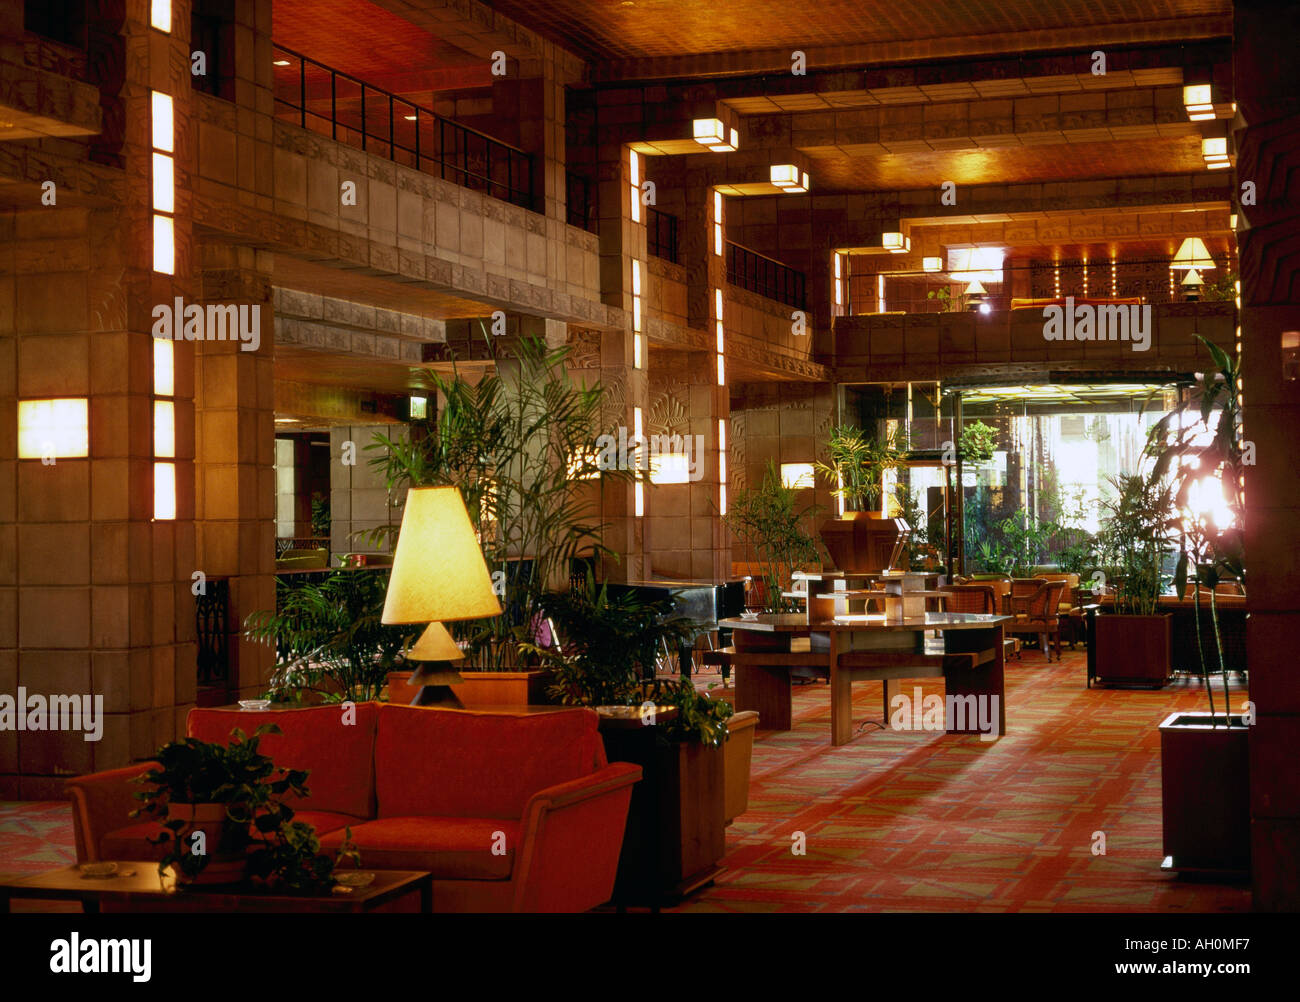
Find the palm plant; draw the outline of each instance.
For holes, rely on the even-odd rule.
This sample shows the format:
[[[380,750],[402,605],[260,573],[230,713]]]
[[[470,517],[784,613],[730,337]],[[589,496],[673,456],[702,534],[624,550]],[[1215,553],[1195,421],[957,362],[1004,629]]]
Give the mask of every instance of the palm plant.
[[[796,490],[784,485],[774,462],[769,460],[763,479],[757,488],[745,488],[735,493],[722,520],[732,533],[755,553],[762,568],[761,576],[764,583],[764,611],[774,613],[792,611],[798,607],[796,601],[784,598],[782,592],[790,582],[794,571],[819,557],[815,540],[804,528],[805,521],[819,510],[816,506],[796,508]]]
[[[832,496],[844,499],[847,511],[862,511],[879,502],[882,494],[884,473],[904,465],[907,449],[906,437],[896,428],[889,429],[882,438],[869,438],[859,429],[849,426],[833,428],[828,445],[830,464],[817,462],[815,468],[832,486]]]
[[[1194,619],[1203,677],[1208,695],[1212,720],[1217,720],[1213,693],[1201,640],[1200,587],[1207,588],[1219,671],[1224,685],[1226,726],[1233,726],[1227,701],[1228,681],[1216,599],[1217,585],[1226,579],[1236,580],[1245,591],[1242,482],[1245,464],[1241,430],[1240,363],[1204,337],[1196,335],[1211,355],[1217,371],[1197,373],[1194,391],[1182,405],[1165,415],[1151,429],[1146,453],[1155,457],[1152,480],[1169,481],[1175,493],[1174,504],[1180,513],[1179,554],[1173,582],[1181,598],[1187,592],[1189,568],[1194,589]],[[1220,486],[1228,516],[1221,526],[1212,513],[1191,510],[1192,493],[1201,485],[1215,482]],[[1217,408],[1217,422],[1210,421]]]
[[[302,693],[313,692],[328,700],[368,700],[377,698],[389,673],[399,665],[403,649],[413,636],[411,627],[384,626],[381,621],[387,585],[387,573],[359,570],[341,570],[332,573],[322,582],[277,587],[277,609],[252,612],[244,621],[245,639],[275,644],[278,662],[270,684],[272,697],[300,698]]]
[[[1121,474],[1111,480],[1116,493],[1102,502],[1107,513],[1102,532],[1105,547],[1114,557],[1117,567],[1115,606],[1118,613],[1137,616],[1150,616],[1156,613],[1159,597],[1164,589],[1163,567],[1166,556],[1173,551],[1176,527],[1172,487],[1158,480],[1139,474]]]
[[[596,494],[587,482],[598,477],[630,479],[635,471],[606,468],[599,460],[599,439],[608,432],[602,421],[603,387],[574,384],[566,367],[568,347],[549,349],[542,338],[521,339],[515,359],[473,384],[457,373],[450,379],[433,374],[434,388],[446,401],[438,420],[415,425],[409,442],[378,434],[369,448],[380,453],[370,462],[383,473],[390,494],[412,487],[453,485],[460,489],[487,564],[504,599],[505,615],[456,626],[461,639],[468,641],[466,666],[493,669],[517,663],[521,643],[529,641],[547,589],[567,577],[573,558],[583,552],[608,553],[601,543]],[[396,526],[383,526],[371,534],[372,539],[390,541]]]

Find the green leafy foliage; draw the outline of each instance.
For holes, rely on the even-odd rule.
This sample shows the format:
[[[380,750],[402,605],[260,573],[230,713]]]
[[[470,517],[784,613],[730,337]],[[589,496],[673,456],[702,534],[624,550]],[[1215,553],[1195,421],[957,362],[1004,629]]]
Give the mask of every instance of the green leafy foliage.
[[[736,492],[730,500],[723,522],[737,538],[755,553],[761,566],[764,585],[764,611],[778,613],[797,609],[797,602],[782,597],[782,592],[790,586],[793,572],[818,559],[819,553],[814,537],[803,527],[818,509],[814,506],[797,508],[795,490],[784,485],[774,462],[769,460],[763,479],[757,488],[746,488]]]
[[[142,805],[131,813],[131,817],[153,817],[161,822],[162,830],[152,843],[167,848],[159,863],[160,875],[174,865],[185,879],[201,874],[214,856],[247,857],[247,874],[265,884],[301,890],[320,889],[332,885],[333,862],[319,853],[320,845],[312,826],[293,820],[294,811],[285,801],[285,796],[308,797],[307,771],[279,767],[258,749],[262,735],[281,733],[275,724],[263,724],[248,739],[240,728],[233,730],[228,746],[191,738],[165,744],[156,754],[158,765],[135,780],[152,788],[134,794]],[[202,853],[190,852],[191,837],[198,827],[193,821],[169,817],[170,804],[221,804],[226,808],[217,845]],[[353,847],[345,855],[357,859]]]
[[[734,713],[731,703],[721,700],[715,700],[698,691],[690,678],[657,679],[641,691],[641,700],[653,702],[657,706],[671,706],[677,709],[677,714],[669,718],[661,727],[661,734],[669,740],[684,740],[697,739],[709,746],[718,746],[728,740],[729,730],[726,722]]]
[[[381,620],[389,574],[378,571],[342,570],[331,573],[322,583],[308,582],[277,586],[277,609],[252,612],[243,622],[246,639],[276,644],[278,664],[271,683],[271,697],[283,701],[289,700],[312,691],[329,700],[376,700],[389,672],[401,663],[402,651],[413,635],[411,627],[385,626]]]
[[[997,430],[981,421],[977,420],[964,425],[959,437],[958,450],[963,462],[974,464],[986,463],[993,458],[997,443]]]
[[[845,500],[846,510],[863,511],[880,500],[883,489],[883,476],[886,471],[896,469],[904,464],[908,447],[905,436],[895,428],[890,429],[883,438],[869,438],[859,429],[848,426],[833,428],[828,446],[830,463],[815,463],[815,469],[832,487],[832,495]]]
[[[1165,584],[1163,568],[1166,557],[1174,550],[1177,526],[1174,516],[1173,489],[1165,483],[1139,474],[1123,474],[1110,480],[1116,494],[1102,501],[1106,514],[1101,535],[1101,547],[1115,562],[1117,578],[1114,582],[1116,611],[1123,614],[1149,616],[1154,615]]]
[[[474,383],[458,374],[449,379],[433,374],[433,388],[446,402],[436,421],[413,423],[409,442],[378,434],[368,449],[377,453],[370,463],[382,472],[391,495],[412,487],[455,485],[461,492],[489,570],[502,573],[504,615],[454,626],[457,637],[469,641],[465,666],[494,669],[515,663],[522,645],[526,646],[547,590],[568,577],[571,560],[582,553],[609,553],[599,541],[603,525],[597,519],[598,493],[587,486],[592,478],[632,479],[636,471],[600,468],[600,436],[614,433],[605,424],[602,409],[604,391],[600,384],[576,384],[567,370],[568,347],[550,349],[540,337],[519,340],[515,356]],[[385,525],[371,534],[372,541],[390,541],[398,527]]]
[[[1197,374],[1195,384],[1181,405],[1162,417],[1150,430],[1146,453],[1155,459],[1151,480],[1170,484],[1174,493],[1173,504],[1179,513],[1178,556],[1173,583],[1180,597],[1185,595],[1189,582],[1194,585],[1195,620],[1197,644],[1212,717],[1216,713],[1213,691],[1209,684],[1210,665],[1206,661],[1200,639],[1200,589],[1208,589],[1211,625],[1214,631],[1218,666],[1226,695],[1228,683],[1217,604],[1216,586],[1224,580],[1236,581],[1245,592],[1247,578],[1242,528],[1245,512],[1241,486],[1246,462],[1241,430],[1241,362],[1204,337],[1197,335],[1213,361],[1214,369]],[[1208,514],[1190,510],[1191,493],[1199,482],[1218,482],[1230,517],[1221,525]],[[1231,727],[1231,714],[1225,704],[1225,723]]]
[[[590,573],[583,584],[565,592],[548,593],[543,599],[543,607],[562,639],[559,648],[526,647],[554,672],[549,694],[559,702],[569,705],[629,705],[639,701],[640,679],[651,675],[665,643],[674,651],[679,643],[693,640],[697,627],[690,621],[673,613],[670,600],[648,600],[629,590],[611,593],[607,584],[598,584]]]

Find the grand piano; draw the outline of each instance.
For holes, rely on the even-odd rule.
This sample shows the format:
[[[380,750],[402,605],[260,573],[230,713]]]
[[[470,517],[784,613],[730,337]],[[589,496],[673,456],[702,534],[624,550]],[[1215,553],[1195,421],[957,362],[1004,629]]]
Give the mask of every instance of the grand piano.
[[[607,584],[611,594],[631,591],[647,601],[668,599],[672,601],[675,613],[700,624],[702,631],[717,630],[719,620],[740,615],[744,608],[745,601],[744,578],[737,577],[720,580],[690,579],[649,579]],[[682,675],[690,675],[693,664],[693,648],[683,645],[677,653]],[[730,630],[724,630],[725,636],[720,636],[721,647],[730,643]]]

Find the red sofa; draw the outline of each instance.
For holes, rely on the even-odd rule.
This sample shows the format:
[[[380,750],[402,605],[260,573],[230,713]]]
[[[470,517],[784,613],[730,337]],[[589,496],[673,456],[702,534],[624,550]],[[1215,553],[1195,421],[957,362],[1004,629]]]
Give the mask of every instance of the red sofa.
[[[596,714],[581,708],[542,713],[496,713],[367,703],[355,705],[355,721],[346,725],[341,705],[257,712],[198,708],[188,714],[187,735],[211,742],[226,742],[236,726],[249,735],[263,722],[276,722],[283,734],[263,736],[260,748],[279,766],[309,769],[307,800],[293,804],[297,818],[315,826],[326,851],[337,849],[349,825],[364,868],[429,870],[434,874],[434,910],[457,912],[555,912],[588,910],[610,899],[633,785],[642,775],[639,766],[606,762]],[[140,785],[130,781],[153,766],[146,763],[71,779],[65,784],[73,804],[78,861],[158,858],[147,838],[158,830],[157,823],[129,819]]]

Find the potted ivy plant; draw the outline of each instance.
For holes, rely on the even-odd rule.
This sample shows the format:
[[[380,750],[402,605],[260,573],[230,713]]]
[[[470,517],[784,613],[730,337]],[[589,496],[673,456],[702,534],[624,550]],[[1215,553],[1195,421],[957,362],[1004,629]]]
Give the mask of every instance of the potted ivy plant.
[[[1240,361],[1201,336],[1215,367],[1197,375],[1192,394],[1152,427],[1147,451],[1156,459],[1153,478],[1168,479],[1176,493],[1175,503],[1180,513],[1179,554],[1173,583],[1181,599],[1191,586],[1196,644],[1209,711],[1173,713],[1160,724],[1163,846],[1165,868],[1242,872],[1250,869],[1249,716],[1233,712],[1228,701],[1229,685],[1216,596],[1218,583],[1229,578],[1245,588],[1246,572],[1242,535],[1244,503],[1240,487],[1245,464],[1241,430]],[[1209,506],[1195,496],[1209,489],[1221,494],[1222,505]],[[1223,706],[1217,706],[1211,679],[1217,674],[1223,683]],[[1213,631],[1212,662],[1202,641],[1202,630]],[[1202,622],[1201,590],[1208,592],[1208,622]]]
[[[912,529],[904,519],[890,516],[886,510],[878,510],[884,497],[884,474],[905,464],[907,447],[904,437],[893,428],[878,438],[869,437],[857,428],[842,426],[833,429],[828,445],[829,463],[817,463],[814,468],[832,487],[832,494],[844,503],[844,514],[821,523],[819,534],[832,561],[839,570],[855,573],[867,573],[893,569],[896,562],[906,569],[906,541]]]
[[[259,884],[307,892],[329,888],[335,863],[319,852],[320,845],[311,826],[293,820],[294,810],[285,802],[285,796],[307,797],[307,771],[278,767],[258,750],[262,735],[281,733],[275,724],[263,724],[249,738],[239,729],[233,730],[228,746],[191,738],[165,744],[156,755],[157,765],[135,780],[151,788],[134,794],[142,803],[130,816],[159,819],[162,831],[149,841],[163,849],[158,868],[160,876],[173,869],[180,884],[212,884],[233,883],[248,878]],[[357,859],[349,828],[340,857]]]
[[[1164,590],[1163,562],[1173,549],[1174,505],[1172,488],[1138,472],[1112,478],[1115,495],[1102,502],[1107,512],[1102,531],[1106,547],[1113,553],[1117,566],[1113,613],[1097,617],[1095,632],[1097,679],[1111,684],[1142,684],[1158,688],[1166,685],[1171,673],[1171,616],[1159,613],[1159,599]]]
[[[764,613],[779,613],[797,611],[797,600],[785,598],[783,592],[791,586],[793,572],[819,558],[816,542],[803,526],[818,510],[816,506],[797,507],[796,491],[783,483],[774,461],[770,459],[759,487],[741,489],[732,497],[722,521],[727,528],[757,556],[760,565]]]
[[[655,679],[654,666],[662,649],[694,637],[696,625],[672,613],[671,601],[646,599],[631,591],[612,590],[589,575],[580,586],[546,596],[545,607],[559,634],[557,647],[534,649],[554,670],[553,696],[563,704],[592,706],[601,714],[601,732],[608,760],[636,763],[644,773],[633,791],[613,899],[617,903],[657,906],[690,892],[713,878],[725,849],[725,790],[728,783],[748,783],[748,776],[727,776],[724,744],[728,739],[732,705],[697,691],[690,678]],[[745,739],[752,741],[753,729],[745,728]]]

